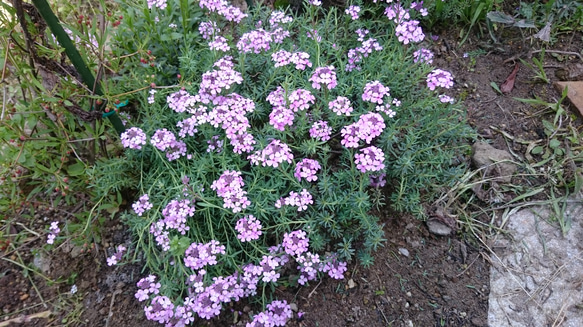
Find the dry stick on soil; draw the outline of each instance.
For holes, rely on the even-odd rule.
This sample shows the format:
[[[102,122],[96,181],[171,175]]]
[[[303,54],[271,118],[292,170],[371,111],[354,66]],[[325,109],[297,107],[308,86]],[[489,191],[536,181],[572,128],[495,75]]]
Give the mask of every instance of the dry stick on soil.
[[[308,298],[310,298],[316,290],[319,287],[323,280],[320,280],[320,281],[313,290],[309,293]]]
[[[109,312],[106,321],[105,327],[108,327],[109,325],[110,319],[113,315],[113,311],[112,310],[116,295],[121,293],[122,291],[119,289],[118,289],[112,294],[112,298],[110,304]]]
[[[51,314],[51,310],[47,310],[45,311],[25,316],[22,316],[1,322],[0,323],[0,327],[5,327],[9,326],[14,323],[15,324],[22,324],[28,322],[30,322],[32,319],[49,318]]]
[[[512,62],[526,54],[531,58],[532,54],[539,53],[543,51],[543,50],[533,50],[527,53],[521,53],[511,57],[503,61],[503,65],[507,63]],[[583,56],[580,54],[576,52],[565,51],[553,50],[545,50],[544,49],[545,53],[553,53],[567,55],[574,55],[578,57],[579,57],[579,59],[583,61]]]

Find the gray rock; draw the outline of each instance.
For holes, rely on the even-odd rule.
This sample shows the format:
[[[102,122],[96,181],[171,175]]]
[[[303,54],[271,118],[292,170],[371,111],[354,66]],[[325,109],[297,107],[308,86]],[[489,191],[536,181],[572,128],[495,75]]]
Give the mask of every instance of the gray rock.
[[[436,235],[442,236],[446,236],[451,234],[452,230],[451,228],[437,220],[433,219],[431,219],[426,222],[428,228],[430,232]]]
[[[517,168],[515,164],[511,163],[512,157],[507,151],[497,149],[486,143],[482,142],[477,142],[472,147],[472,162],[476,169],[485,169],[487,177],[496,177],[495,181],[506,183],[510,182],[513,175]],[[507,162],[500,162],[505,161]]]
[[[40,251],[35,254],[33,261],[33,265],[44,273],[48,273],[50,269],[50,259],[47,255]]]

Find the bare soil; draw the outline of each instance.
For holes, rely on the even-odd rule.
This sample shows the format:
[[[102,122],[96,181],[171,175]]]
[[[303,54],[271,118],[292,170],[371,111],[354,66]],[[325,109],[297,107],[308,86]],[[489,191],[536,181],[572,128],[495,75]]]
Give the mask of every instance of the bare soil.
[[[351,264],[346,279],[340,282],[326,278],[302,288],[277,288],[275,297],[295,304],[304,315],[291,321],[287,326],[369,326],[488,326],[489,262],[487,253],[461,232],[445,237],[431,234],[424,223],[410,216],[383,211],[387,244],[376,253],[374,266],[367,269]],[[135,300],[136,282],[147,274],[138,263],[107,267],[106,260],[115,245],[132,241],[121,221],[110,220],[105,227],[102,242],[91,248],[80,246],[61,246],[47,254],[42,248],[46,239],[44,235],[25,240],[17,252],[5,252],[0,263],[0,325],[37,314],[41,316],[13,325],[24,326],[157,326],[144,318],[143,305]],[[430,45],[436,56],[434,63],[437,67],[453,72],[456,84],[452,94],[462,98],[469,123],[496,148],[525,154],[526,145],[507,139],[499,130],[522,140],[541,139],[542,123],[537,109],[517,101],[512,97],[531,98],[535,95],[547,100],[558,99],[559,95],[551,85],[533,81],[534,72],[513,58],[520,56],[528,61],[529,51],[539,49],[539,45],[521,41],[520,34],[509,30],[500,32],[500,44],[492,45],[486,36],[473,38],[461,47],[457,46],[457,31],[438,33],[439,39]],[[248,321],[249,315],[261,308],[245,303],[239,303],[225,310],[220,320],[200,321],[198,326],[229,326]],[[36,225],[30,226],[30,219],[22,218],[21,223],[41,231],[51,220],[63,220],[63,210],[50,210],[39,208],[35,216]],[[579,52],[582,47],[582,34],[560,36],[557,43],[547,47],[555,50]],[[545,71],[551,80],[557,80],[554,71],[580,59],[574,56],[565,56],[562,63],[548,54],[545,59]],[[490,85],[491,81],[501,86],[517,62],[520,67],[513,90],[507,95],[498,94]],[[46,263],[46,279],[32,271],[37,254],[36,266]],[[70,295],[72,284],[78,287],[77,293]],[[513,183],[519,184],[528,182],[515,177]],[[15,224],[13,234],[24,227]],[[47,280],[57,280],[56,284]]]

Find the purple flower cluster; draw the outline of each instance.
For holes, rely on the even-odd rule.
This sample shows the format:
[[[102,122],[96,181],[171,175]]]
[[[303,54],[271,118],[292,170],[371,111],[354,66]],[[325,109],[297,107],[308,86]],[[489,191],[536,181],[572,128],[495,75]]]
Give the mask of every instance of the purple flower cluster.
[[[420,48],[420,49],[416,51],[413,53],[414,61],[415,63],[420,62],[424,62],[428,64],[432,64],[434,55],[430,50],[424,48]]]
[[[61,231],[59,227],[58,226],[58,222],[54,221],[55,222],[51,222],[51,224],[49,228],[49,233],[47,237],[47,244],[54,244],[54,241],[56,237],[60,232]]]
[[[261,223],[257,218],[252,215],[247,215],[237,221],[235,229],[238,233],[237,238],[243,242],[247,242],[253,240],[259,239],[259,237],[262,233],[261,228],[262,228]]]
[[[309,131],[310,137],[311,137],[324,142],[328,141],[332,132],[332,128],[330,127],[326,121],[320,120],[321,121],[314,122],[312,126]]]
[[[346,14],[351,16],[352,21],[353,20],[357,20],[359,17],[359,13],[361,9],[359,6],[351,5],[345,11]]]
[[[309,245],[309,239],[306,232],[302,230],[297,230],[289,233],[285,233],[282,243],[283,248],[285,252],[290,255],[295,257],[299,256],[308,251]]]
[[[272,33],[265,30],[261,28],[243,34],[240,39],[237,43],[237,47],[241,53],[246,53],[253,52],[257,54],[261,53],[262,51],[266,51],[270,49],[270,42],[272,42]]]
[[[288,197],[278,199],[275,204],[275,208],[281,208],[283,205],[294,206],[298,207],[297,211],[301,212],[302,211],[307,210],[307,206],[310,204],[313,204],[313,198],[311,194],[305,189],[304,189],[299,193],[292,191],[290,192]]]
[[[148,194],[143,194],[138,200],[132,204],[132,207],[135,212],[138,216],[140,216],[146,211],[152,208],[153,205],[149,202],[149,198]]]
[[[148,0],[147,3],[149,9],[156,7],[162,10],[164,10],[167,6],[166,0]]]
[[[398,38],[398,40],[404,44],[408,44],[411,42],[415,42],[417,43],[423,41],[425,36],[423,32],[421,27],[419,26],[419,22],[415,20],[411,20],[409,21],[404,21],[397,26],[395,30],[395,33]]]
[[[137,284],[138,290],[134,296],[141,302],[148,299],[150,294],[155,294],[155,295],[159,294],[159,290],[162,284],[156,282],[156,276],[150,274],[148,277],[140,279],[140,280]]]
[[[255,152],[254,154],[248,156],[248,158],[252,164],[257,165],[261,164],[263,166],[271,166],[275,168],[280,164],[285,161],[291,164],[293,159],[293,155],[289,146],[279,140],[273,139],[263,150]]]
[[[212,152],[221,153],[223,147],[224,141],[219,139],[219,135],[214,135],[208,140],[207,141],[208,146],[207,148],[207,152]]]
[[[422,16],[426,16],[428,15],[428,11],[426,7],[425,9],[423,6],[423,1],[419,1],[421,2],[412,2],[410,8],[419,11]]]
[[[247,192],[242,189],[245,184],[241,176],[241,172],[225,170],[221,175],[219,179],[213,182],[211,189],[215,190],[218,196],[223,198],[224,203],[223,207],[232,209],[234,214],[240,211],[250,205],[250,201],[246,197]]]
[[[378,175],[371,174],[369,177],[370,186],[376,188],[380,188],[385,186],[386,184],[386,179],[385,181],[386,175],[385,173],[382,173]]]
[[[354,70],[359,70],[362,68],[358,65],[360,63],[374,51],[381,51],[383,48],[377,41],[375,38],[369,38],[365,41],[364,38],[369,32],[368,30],[364,29],[358,29],[356,32],[358,36],[358,41],[362,42],[360,47],[354,49],[350,49],[347,54],[348,58],[348,62],[344,70],[350,72]]]
[[[193,203],[191,206],[191,200],[186,199],[179,201],[173,200],[163,209],[162,214],[164,218],[163,221],[166,229],[175,229],[183,235],[191,228],[186,225],[187,218],[193,216],[195,212],[195,207]]]
[[[287,322],[293,315],[291,307],[285,300],[281,301],[275,300],[266,306],[267,310],[260,313],[254,316],[251,322],[246,324],[246,327],[256,327],[279,326],[285,326]]]
[[[164,296],[157,296],[153,298],[150,306],[145,306],[144,311],[147,319],[155,321],[160,323],[165,324],[169,323],[171,319],[174,315],[174,305],[168,297]]]
[[[216,22],[212,21],[208,21],[206,22],[201,22],[198,29],[203,39],[209,39],[213,37],[214,35],[218,35],[220,33],[220,29],[218,27]]]
[[[294,175],[300,182],[303,178],[310,182],[315,181],[318,179],[316,175],[317,171],[321,169],[321,167],[318,161],[311,159],[305,158],[296,164]]]
[[[231,5],[225,0],[200,0],[199,4],[201,8],[205,8],[211,12],[216,12],[227,20],[233,22],[240,23],[243,18],[247,17],[247,14],[242,13],[238,8]]]
[[[296,69],[301,70],[305,70],[306,67],[312,67],[312,63],[309,60],[309,54],[305,52],[296,52],[292,53],[285,50],[279,50],[271,55],[272,59],[275,63],[274,67],[282,67],[292,63],[294,64]]]
[[[436,69],[429,73],[426,80],[427,86],[430,90],[435,90],[436,87],[442,87],[448,89],[453,86],[453,78],[450,72],[445,71],[440,69]]]
[[[176,142],[176,138],[174,134],[165,128],[156,131],[150,140],[150,143],[154,146],[160,151],[164,151],[169,148],[172,144]]]
[[[193,243],[189,246],[185,252],[184,262],[185,266],[190,268],[196,270],[200,269],[208,265],[217,265],[217,254],[225,254],[225,246],[220,244],[217,240],[211,240],[210,242],[205,244],[201,243]]]
[[[329,102],[329,108],[335,113],[340,116],[343,115],[350,116],[350,115],[353,110],[350,100],[347,98],[342,96],[338,96],[334,101]]]
[[[306,32],[308,38],[315,40],[318,43],[320,43],[322,39],[322,37],[318,34],[318,30],[314,29],[312,29]]]
[[[335,68],[332,66],[327,66],[325,67],[320,67],[316,68],[309,80],[312,82],[312,87],[315,89],[320,90],[322,86],[327,87],[329,91],[337,86],[337,82]]]
[[[117,250],[115,254],[108,258],[107,259],[107,265],[109,266],[116,265],[121,259],[123,255],[127,249],[126,247],[122,245],[118,245],[116,249]]]
[[[191,108],[196,104],[196,98],[188,93],[184,88],[167,96],[167,103],[170,109],[178,113],[181,113],[187,111]]]
[[[400,23],[409,19],[410,19],[409,11],[401,6],[401,5],[397,3],[389,6],[390,7],[385,8],[384,14],[386,15],[389,20],[393,20],[396,24],[400,24]]]
[[[273,126],[276,130],[284,131],[286,126],[292,126],[294,121],[294,112],[291,110],[283,106],[277,106],[273,107],[272,111],[269,116],[269,124]]]
[[[315,98],[310,91],[303,89],[299,89],[292,91],[290,95],[288,96],[289,108],[296,112],[299,110],[303,110],[308,109],[310,105],[315,103]]]
[[[443,94],[442,94],[438,96],[440,101],[440,102],[444,103],[448,103],[453,104],[455,102],[454,98],[451,97],[447,95]]]
[[[229,51],[231,49],[227,42],[226,38],[222,36],[216,36],[213,40],[208,43],[210,50],[220,51],[225,52]]]
[[[390,96],[389,90],[390,91],[389,87],[386,87],[377,80],[365,84],[362,96],[362,100],[370,102],[379,104],[383,104],[383,96]]]
[[[163,220],[159,220],[156,222],[151,224],[149,232],[155,237],[156,244],[160,246],[164,252],[170,250],[170,246],[169,231],[165,229],[165,224]]]
[[[202,80],[200,84],[200,88],[198,94],[200,102],[207,104],[214,101],[220,95],[222,91],[230,89],[233,84],[241,84],[243,80],[242,75],[238,72],[234,70],[228,65],[233,63],[230,61],[231,57],[226,57],[221,59],[221,66],[219,66],[219,70],[214,70],[207,72],[202,75]]]
[[[269,23],[270,24],[272,28],[274,28],[278,27],[280,23],[285,24],[289,23],[293,21],[293,18],[290,16],[286,16],[284,12],[282,11],[273,11],[270,16]]]
[[[148,103],[151,104],[155,103],[155,93],[157,93],[158,92],[154,89],[152,89],[149,91],[149,95],[147,99]]]
[[[167,148],[166,155],[167,159],[170,161],[176,160],[182,156],[186,156],[186,149],[187,151],[186,144],[182,141],[175,141]]]
[[[341,131],[342,138],[341,144],[349,148],[355,148],[359,146],[359,141],[363,140],[368,144],[372,143],[372,139],[380,135],[386,126],[381,115],[377,113],[369,113],[361,116],[358,122],[345,126]]]
[[[359,153],[355,154],[355,163],[358,169],[363,173],[370,171],[379,171],[385,168],[384,162],[385,156],[382,150],[374,146],[369,146],[371,147],[364,148],[359,151]]]
[[[133,149],[141,149],[142,145],[146,145],[146,135],[143,130],[137,127],[132,127],[121,134],[121,140],[123,147]]]

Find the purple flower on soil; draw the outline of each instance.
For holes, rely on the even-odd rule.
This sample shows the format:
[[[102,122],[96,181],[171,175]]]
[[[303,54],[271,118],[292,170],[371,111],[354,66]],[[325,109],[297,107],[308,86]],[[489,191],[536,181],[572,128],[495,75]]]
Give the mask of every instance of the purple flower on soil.
[[[395,33],[398,38],[398,40],[404,44],[408,44],[411,42],[415,42],[417,43],[423,41],[425,36],[420,26],[418,21],[414,20],[410,21],[405,21],[399,24],[395,29]]]
[[[310,182],[315,181],[318,179],[316,175],[317,171],[321,169],[321,167],[318,161],[312,159],[304,158],[303,160],[297,163],[295,170],[294,175],[300,182],[303,178]]]
[[[381,149],[374,146],[369,146],[371,147],[364,148],[359,151],[359,153],[355,154],[355,163],[358,169],[363,173],[370,171],[379,171],[385,168],[384,162],[385,156]]]
[[[266,306],[267,310],[266,311],[270,317],[271,323],[275,326],[285,326],[287,322],[293,315],[292,311],[291,306],[287,304],[287,301],[283,300],[282,301],[276,300]]]
[[[261,229],[262,227],[260,221],[252,215],[247,215],[239,220],[236,225],[235,229],[238,233],[237,238],[243,242],[247,242],[253,240],[259,239],[259,237],[262,233]]]
[[[127,249],[126,247],[122,245],[118,245],[118,246],[116,249],[116,253],[107,259],[107,262],[108,266],[116,265],[121,259],[123,255]]]
[[[49,234],[47,237],[47,244],[54,244],[54,241],[56,237],[60,232],[61,231],[59,227],[58,226],[58,222],[54,221],[55,222],[51,222],[51,224],[49,228]]]
[[[151,305],[144,307],[145,314],[147,319],[155,321],[161,323],[169,323],[171,318],[174,316],[174,306],[168,297],[164,296],[156,296],[152,301]]]
[[[142,145],[146,145],[146,134],[141,129],[136,127],[132,127],[121,134],[121,140],[122,144],[125,148],[136,149],[141,149]]]
[[[424,62],[430,65],[433,61],[434,54],[429,50],[424,48],[420,48],[420,49],[416,51],[413,53],[414,61],[415,63],[420,62]]]
[[[305,231],[301,230],[297,230],[292,232],[284,234],[282,245],[286,253],[290,255],[295,257],[299,256],[308,251],[309,244],[309,240]]]
[[[336,279],[341,279],[345,278],[343,274],[347,271],[347,266],[346,262],[342,262],[338,261],[335,255],[330,255],[325,258],[326,263],[323,268],[322,270],[323,272],[327,272],[330,277]]]
[[[309,131],[311,137],[324,142],[329,140],[332,132],[331,128],[326,121],[320,120],[322,121],[318,121],[313,124]]]
[[[136,202],[132,204],[132,207],[137,215],[140,216],[146,211],[152,208],[153,205],[149,202],[149,198],[148,194],[143,194]]]
[[[140,280],[137,284],[138,290],[134,296],[141,302],[148,299],[150,294],[159,294],[159,290],[162,284],[156,282],[156,276],[150,274],[148,277],[140,279]]]
[[[426,80],[427,86],[430,90],[435,90],[436,87],[442,87],[448,89],[453,86],[453,79],[452,74],[448,72],[440,69],[436,69],[429,73]]]
[[[318,254],[314,254],[309,252],[305,252],[304,254],[300,255],[295,258],[298,265],[298,269],[300,272],[300,276],[297,282],[301,285],[305,285],[309,281],[317,279],[317,274],[323,267],[322,263]]]

